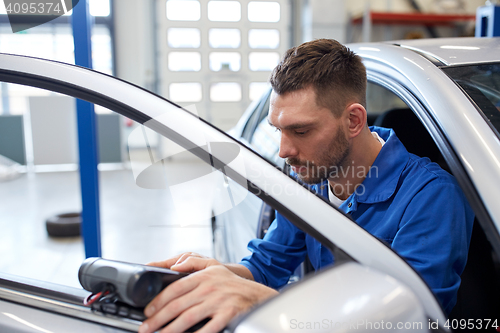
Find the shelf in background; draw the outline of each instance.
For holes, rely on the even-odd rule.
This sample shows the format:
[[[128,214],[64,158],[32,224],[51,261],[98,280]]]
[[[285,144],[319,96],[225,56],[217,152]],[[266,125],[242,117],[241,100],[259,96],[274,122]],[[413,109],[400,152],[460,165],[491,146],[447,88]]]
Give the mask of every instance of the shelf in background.
[[[383,12],[370,12],[370,16],[371,24],[417,25],[432,26],[451,26],[457,23],[472,21],[475,21],[476,17],[475,15],[465,14],[440,14],[418,13],[405,13]],[[363,16],[353,18],[352,23],[354,24],[363,24]]]

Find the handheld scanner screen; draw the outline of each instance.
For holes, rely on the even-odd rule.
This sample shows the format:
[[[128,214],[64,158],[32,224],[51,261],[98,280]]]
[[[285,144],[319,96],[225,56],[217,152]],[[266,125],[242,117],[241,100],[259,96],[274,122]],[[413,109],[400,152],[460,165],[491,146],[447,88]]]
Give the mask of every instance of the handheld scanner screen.
[[[93,293],[98,293],[107,290],[114,292],[119,300],[132,306],[137,307],[144,307],[162,290],[171,283],[187,275],[167,269],[144,265],[123,262],[93,257],[86,259],[80,267],[78,275],[80,283],[83,288]]]

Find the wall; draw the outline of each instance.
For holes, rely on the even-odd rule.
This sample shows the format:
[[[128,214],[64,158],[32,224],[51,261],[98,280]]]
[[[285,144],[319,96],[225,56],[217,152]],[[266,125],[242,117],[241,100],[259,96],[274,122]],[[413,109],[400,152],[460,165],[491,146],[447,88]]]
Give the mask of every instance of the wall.
[[[116,76],[120,78],[154,92],[157,92],[155,63],[155,54],[154,15],[153,11],[155,0],[114,0],[113,5],[115,32]],[[137,123],[127,120],[121,119],[121,144],[128,148],[129,136],[137,125]],[[155,136],[154,147],[158,146],[158,136]],[[128,153],[123,160],[128,161]]]
[[[154,90],[155,85],[154,56],[155,49],[154,44],[154,33],[152,16],[154,0],[119,0],[114,1],[115,27],[116,75],[120,78],[133,83],[150,90]]]
[[[350,1],[340,0],[309,0],[307,1],[303,1],[303,5],[301,7],[303,15],[303,32],[302,41],[306,41],[319,38],[332,38],[344,43],[346,38],[346,25],[348,21],[348,16],[346,10],[346,4]]]

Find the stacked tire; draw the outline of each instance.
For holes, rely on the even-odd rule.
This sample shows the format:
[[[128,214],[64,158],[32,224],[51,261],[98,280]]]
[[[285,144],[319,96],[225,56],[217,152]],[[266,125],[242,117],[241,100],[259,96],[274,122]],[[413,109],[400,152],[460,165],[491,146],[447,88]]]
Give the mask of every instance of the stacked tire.
[[[81,232],[81,213],[62,213],[49,217],[46,221],[46,229],[49,236],[54,237],[73,237],[80,236]]]

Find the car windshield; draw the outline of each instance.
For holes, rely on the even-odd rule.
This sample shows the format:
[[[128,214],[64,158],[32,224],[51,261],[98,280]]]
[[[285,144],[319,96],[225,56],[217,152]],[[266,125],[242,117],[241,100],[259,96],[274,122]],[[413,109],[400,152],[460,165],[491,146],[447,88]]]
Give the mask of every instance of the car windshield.
[[[463,88],[468,95],[475,103],[484,117],[488,120],[488,122],[498,137],[500,137],[500,63],[491,63],[489,64],[479,64],[464,66],[452,67],[443,69],[459,86]]]

